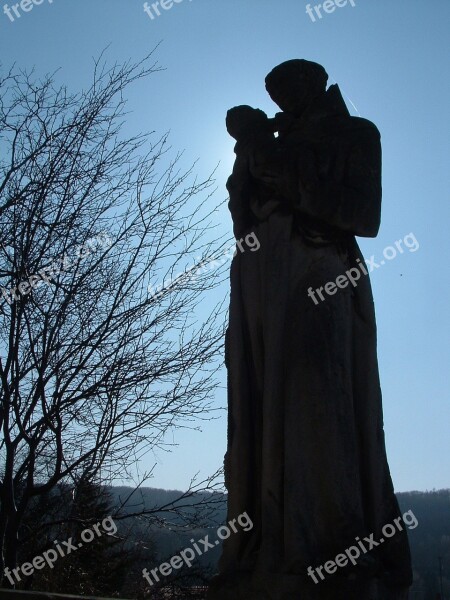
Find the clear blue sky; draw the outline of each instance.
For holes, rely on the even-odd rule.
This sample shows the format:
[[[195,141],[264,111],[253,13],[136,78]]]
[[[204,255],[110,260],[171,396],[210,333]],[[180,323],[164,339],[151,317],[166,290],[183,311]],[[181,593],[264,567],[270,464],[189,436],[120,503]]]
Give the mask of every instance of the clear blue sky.
[[[383,135],[383,206],[381,234],[375,239],[359,241],[365,257],[382,258],[383,249],[412,232],[420,245],[416,252],[406,251],[372,273],[378,325],[380,370],[383,389],[386,439],[390,466],[397,491],[450,487],[449,329],[448,302],[449,293],[448,240],[450,209],[448,166],[449,109],[448,38],[450,3],[446,0],[357,0],[314,22],[307,16],[305,0],[182,0],[153,20],[145,14],[141,0],[45,0],[12,22],[0,7],[0,55],[3,65],[35,66],[40,75],[61,67],[57,78],[75,91],[89,84],[93,61],[108,44],[107,59],[112,62],[141,58],[162,40],[156,56],[166,70],[129,89],[131,114],[126,123],[127,132],[170,130],[173,149],[185,150],[186,161],[199,159],[197,171],[203,176],[218,164],[216,201],[226,198],[225,182],[233,161],[233,142],[223,126],[226,109],[243,103],[262,108],[272,116],[277,109],[264,90],[264,76],[284,59],[304,58],[322,63],[362,116],[375,122]],[[226,442],[226,416],[203,426],[202,432],[176,432],[171,440],[180,445],[170,454],[160,453],[151,486],[182,489],[197,470],[205,477],[221,464]],[[219,219],[223,232],[231,231],[231,223],[225,209]],[[218,389],[217,406],[226,404],[225,391]],[[226,284],[216,297],[228,293]],[[149,454],[148,465],[156,459]]]

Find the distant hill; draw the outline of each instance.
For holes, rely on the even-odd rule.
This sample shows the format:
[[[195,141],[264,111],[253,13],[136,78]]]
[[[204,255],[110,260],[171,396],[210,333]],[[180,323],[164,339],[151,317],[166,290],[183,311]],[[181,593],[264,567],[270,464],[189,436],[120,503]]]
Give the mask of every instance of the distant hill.
[[[143,487],[133,494],[122,513],[131,514],[143,510],[156,512],[151,517],[151,526],[146,519],[131,517],[119,523],[119,530],[125,528],[133,543],[147,542],[154,552],[154,565],[144,565],[153,567],[177,554],[182,550],[193,545],[191,540],[197,541],[209,535],[211,540],[217,540],[216,529],[226,521],[226,497],[220,493],[197,493],[185,498],[182,491]],[[221,543],[196,559],[196,563],[204,569],[215,571],[221,550]],[[129,497],[134,489],[127,487],[112,487],[108,489],[114,505],[119,506]]]
[[[439,557],[442,557],[442,574],[444,598],[450,600],[450,489],[421,492],[415,491],[396,494],[402,511],[412,510],[419,523],[415,529],[408,531],[412,555],[414,574],[414,584],[410,596],[414,600],[435,600],[440,592]]]

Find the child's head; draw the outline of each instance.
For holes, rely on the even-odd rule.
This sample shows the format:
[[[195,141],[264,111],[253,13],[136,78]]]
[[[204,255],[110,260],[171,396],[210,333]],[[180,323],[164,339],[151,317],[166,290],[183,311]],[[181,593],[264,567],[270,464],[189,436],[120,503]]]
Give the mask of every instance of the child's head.
[[[253,108],[247,105],[242,105],[232,108],[227,112],[226,121],[227,130],[230,135],[237,140],[242,138],[251,133],[265,128],[268,131],[272,131],[269,119],[264,111]]]

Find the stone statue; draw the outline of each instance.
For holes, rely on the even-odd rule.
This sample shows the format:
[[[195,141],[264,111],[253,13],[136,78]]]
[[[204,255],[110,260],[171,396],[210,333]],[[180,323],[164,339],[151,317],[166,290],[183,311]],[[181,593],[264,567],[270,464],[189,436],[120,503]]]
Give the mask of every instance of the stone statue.
[[[227,184],[236,238],[252,231],[261,244],[257,252],[236,253],[231,268],[230,318],[226,341],[229,401],[228,447],[225,462],[229,521],[246,512],[255,524],[251,531],[236,531],[224,543],[219,575],[212,581],[208,597],[212,600],[405,600],[412,579],[408,541],[390,477],[385,448],[381,396],[377,364],[375,315],[369,278],[355,236],[375,237],[379,229],[381,201],[381,152],[379,131],[370,121],[350,116],[337,85],[326,88],[328,76],[322,66],[305,60],[290,60],[273,69],[266,78],[266,90],[282,111],[270,120],[263,112],[244,105],[231,110],[227,116],[227,129],[236,140],[236,163]]]

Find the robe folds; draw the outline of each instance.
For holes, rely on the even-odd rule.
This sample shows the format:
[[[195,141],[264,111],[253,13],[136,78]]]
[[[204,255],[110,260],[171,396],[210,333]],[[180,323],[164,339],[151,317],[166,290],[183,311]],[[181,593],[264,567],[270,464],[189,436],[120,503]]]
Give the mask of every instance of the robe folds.
[[[237,229],[256,234],[261,246],[257,251],[238,252],[232,261],[230,312],[226,343],[229,412],[228,447],[225,459],[226,484],[228,491],[228,522],[246,512],[254,524],[250,531],[233,533],[224,543],[219,575],[211,589],[210,598],[312,600],[382,600],[402,598],[411,582],[410,554],[405,528],[376,546],[366,542],[356,565],[349,563],[315,582],[307,573],[308,567],[317,568],[366,538],[380,542],[383,527],[401,517],[390,476],[385,449],[381,394],[377,361],[375,314],[369,278],[355,236],[376,236],[380,222],[381,196],[381,152],[379,132],[371,122],[350,116],[337,86],[332,86],[301,119],[279,113],[279,150],[283,167],[272,183],[272,199],[269,210],[258,177],[271,165],[263,164],[245,182],[229,180],[230,208],[246,201],[252,210],[238,212],[248,217]],[[332,295],[324,292],[324,286],[351,271],[356,281],[334,286]],[[313,297],[307,293],[322,288],[323,301],[317,291]]]

